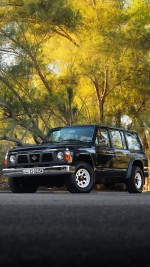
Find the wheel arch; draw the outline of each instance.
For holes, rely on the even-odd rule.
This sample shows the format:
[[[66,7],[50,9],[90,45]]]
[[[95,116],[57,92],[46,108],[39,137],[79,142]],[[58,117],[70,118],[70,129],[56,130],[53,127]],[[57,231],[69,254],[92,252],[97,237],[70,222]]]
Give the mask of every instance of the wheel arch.
[[[94,169],[94,163],[92,158],[90,154],[81,154],[77,156],[76,159],[76,163],[83,162],[87,163],[88,164]]]
[[[129,163],[127,172],[126,179],[130,178],[132,171],[133,166],[136,166],[139,167],[142,171],[144,175],[144,165],[142,161],[140,160],[142,159],[136,159],[132,158]]]

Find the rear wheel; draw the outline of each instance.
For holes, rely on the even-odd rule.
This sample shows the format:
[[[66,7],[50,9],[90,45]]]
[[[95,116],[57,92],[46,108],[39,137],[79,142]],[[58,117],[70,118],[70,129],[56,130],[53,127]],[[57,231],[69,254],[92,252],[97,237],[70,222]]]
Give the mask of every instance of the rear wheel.
[[[95,184],[94,173],[93,169],[89,164],[82,162],[81,162],[77,164],[76,167],[75,173],[71,175],[72,176],[66,178],[66,186],[68,190],[72,193],[89,193],[93,188]]]
[[[127,181],[126,183],[128,192],[131,193],[141,193],[143,189],[144,183],[144,178],[142,170],[138,167],[137,166],[133,166],[133,167],[132,171],[131,176]]]
[[[9,186],[12,192],[15,193],[34,193],[36,192],[38,187],[37,185],[29,184],[28,183],[24,181],[24,179],[19,177],[15,177],[11,178],[9,176],[8,180]]]

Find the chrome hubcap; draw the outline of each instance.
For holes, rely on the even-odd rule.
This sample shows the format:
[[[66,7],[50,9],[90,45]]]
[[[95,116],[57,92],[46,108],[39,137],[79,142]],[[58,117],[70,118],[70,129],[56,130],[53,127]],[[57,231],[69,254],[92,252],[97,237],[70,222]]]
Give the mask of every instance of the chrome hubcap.
[[[90,181],[90,176],[89,172],[85,169],[79,169],[76,173],[75,179],[76,181],[78,186],[82,188],[85,188],[89,185]]]
[[[137,189],[140,189],[142,185],[142,178],[140,173],[136,173],[135,178],[135,184]]]

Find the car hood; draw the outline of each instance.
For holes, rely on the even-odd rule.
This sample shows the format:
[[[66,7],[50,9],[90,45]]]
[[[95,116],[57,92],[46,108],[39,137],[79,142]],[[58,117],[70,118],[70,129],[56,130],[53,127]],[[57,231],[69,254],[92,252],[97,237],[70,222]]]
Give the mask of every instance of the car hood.
[[[71,150],[72,149],[78,148],[82,148],[89,147],[89,144],[83,143],[71,142],[72,143],[68,142],[70,143],[65,143],[57,144],[59,143],[55,144],[57,143],[46,144],[36,145],[32,145],[21,147],[14,148],[9,151],[9,152],[13,153],[11,152],[23,152],[38,151],[42,150],[57,149],[67,149],[67,148]]]

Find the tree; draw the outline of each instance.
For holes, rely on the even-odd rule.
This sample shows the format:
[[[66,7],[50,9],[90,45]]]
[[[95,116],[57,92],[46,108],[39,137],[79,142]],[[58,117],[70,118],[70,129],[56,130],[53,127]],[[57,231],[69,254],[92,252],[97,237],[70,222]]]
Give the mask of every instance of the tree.
[[[68,6],[66,0],[48,1],[8,1],[4,4],[2,13],[4,22],[0,30],[1,46],[0,82],[3,89],[0,94],[0,105],[3,117],[9,121],[13,122],[19,126],[31,132],[35,141],[38,142],[39,137],[43,139],[47,130],[49,121],[53,108],[53,104],[50,103],[53,101],[53,73],[49,68],[50,62],[50,56],[46,56],[47,50],[44,50],[46,45],[54,34],[66,39],[74,45],[77,45],[71,34],[74,30],[77,22],[79,19],[79,13],[75,11]],[[7,15],[8,19],[6,21],[6,7],[8,12]],[[47,98],[49,99],[49,103],[47,102]]]
[[[22,140],[21,135],[23,129],[28,135],[32,141],[39,142],[39,138],[44,138],[48,128],[59,125],[67,125],[81,123],[103,123],[121,126],[121,120],[124,115],[128,115],[132,120],[133,127],[141,126],[148,141],[149,135],[149,119],[149,70],[150,66],[149,55],[150,41],[149,20],[150,8],[147,0],[137,1],[109,0],[73,0],[46,0],[12,1],[4,1],[0,11],[1,17],[0,50],[1,61],[0,70],[0,84],[2,89],[0,93],[0,111],[1,121],[4,125],[1,135],[9,137],[14,127],[13,137]]]

